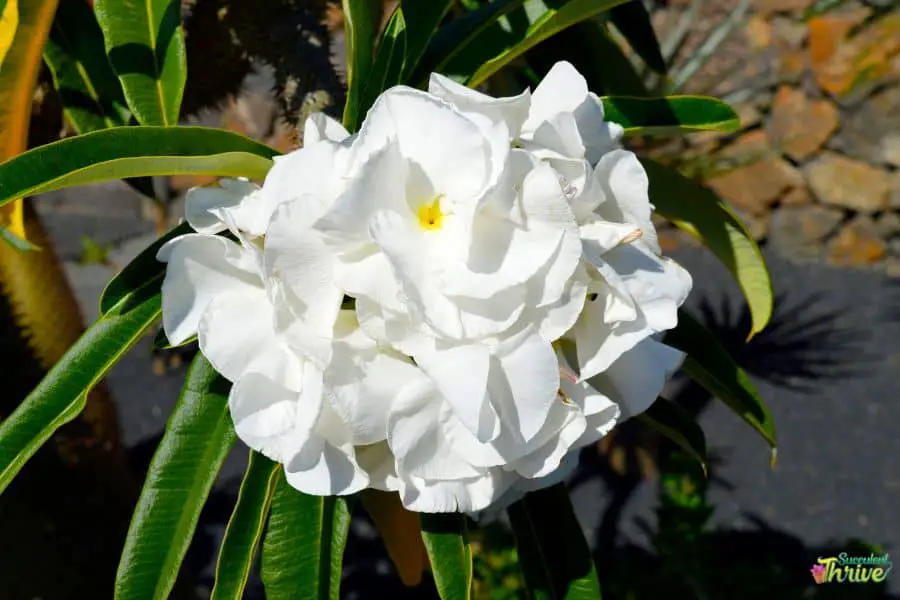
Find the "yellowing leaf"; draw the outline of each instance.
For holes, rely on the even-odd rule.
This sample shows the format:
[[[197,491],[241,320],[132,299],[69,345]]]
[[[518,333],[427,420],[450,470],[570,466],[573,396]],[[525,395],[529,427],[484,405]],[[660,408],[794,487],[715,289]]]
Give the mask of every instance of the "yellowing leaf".
[[[5,57],[12,44],[19,23],[18,4],[18,0],[6,0],[5,5],[0,8],[0,69],[2,69],[2,65]]]
[[[3,134],[0,138],[0,162],[25,151],[33,95],[39,69],[41,65],[41,55],[57,6],[57,0],[29,0],[18,6],[18,0],[6,0],[0,19],[0,130]],[[0,208],[0,225],[17,237],[25,239],[21,200]]]

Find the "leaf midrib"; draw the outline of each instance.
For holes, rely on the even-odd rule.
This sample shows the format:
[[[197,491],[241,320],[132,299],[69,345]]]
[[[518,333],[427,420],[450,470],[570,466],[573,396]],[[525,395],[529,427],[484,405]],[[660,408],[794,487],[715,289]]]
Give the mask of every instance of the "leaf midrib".
[[[148,22],[148,27],[150,34],[150,46],[152,51],[154,71],[156,75],[155,82],[163,124],[166,126],[170,125],[168,118],[165,102],[161,79],[162,75],[157,55],[156,34],[154,31],[153,22],[152,4],[153,0],[145,0],[144,4],[147,11]]]

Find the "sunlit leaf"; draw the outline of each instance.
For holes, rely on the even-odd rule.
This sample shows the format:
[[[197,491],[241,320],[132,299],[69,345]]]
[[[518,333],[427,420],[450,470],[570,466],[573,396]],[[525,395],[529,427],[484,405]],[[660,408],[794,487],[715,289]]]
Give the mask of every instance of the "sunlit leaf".
[[[93,11],[85,0],[61,0],[43,55],[52,77],[65,114],[78,134],[127,124],[130,116],[120,83],[106,57],[103,36]]]
[[[472,551],[469,545],[466,516],[458,513],[424,514],[420,515],[422,531],[422,538],[429,557],[436,586],[442,600],[466,600],[472,597],[473,585],[473,566]]]
[[[769,445],[775,449],[777,445],[774,421],[770,412],[746,372],[737,364],[718,340],[716,336],[684,310],[679,310],[678,326],[666,334],[665,343],[685,352],[687,356],[682,368],[685,373],[709,392],[724,403],[762,435]]]
[[[385,89],[399,83],[401,79],[407,47],[408,32],[403,10],[399,5],[392,15],[379,42],[374,62],[359,102],[358,114],[362,115],[366,113],[377,98]]]
[[[600,587],[590,551],[574,512],[567,490],[563,484],[556,485],[530,493],[509,507],[508,514],[516,540],[519,559],[531,598],[538,600],[598,600],[601,596]]]
[[[658,98],[639,98],[619,96],[607,96],[602,98],[606,120],[620,124],[624,127],[626,135],[656,135],[698,131],[711,131],[732,132],[740,129],[740,119],[734,110],[727,104],[714,98],[698,96],[673,96]]]
[[[530,25],[521,37],[510,42],[503,51],[494,56],[485,58],[466,82],[470,87],[475,87],[519,56],[548,38],[567,28],[629,0],[569,0],[553,8],[547,7],[543,0],[527,0],[525,4],[526,13],[529,17]]]
[[[3,62],[13,42],[19,23],[19,19],[18,0],[0,0],[0,71],[3,67]]]
[[[29,125],[35,85],[40,66],[40,58],[57,6],[56,0],[30,0],[23,2],[16,0],[7,0],[2,11],[3,24],[0,33],[0,45],[5,47],[3,60],[0,64],[0,135],[0,162],[23,152],[27,146]],[[10,199],[20,199],[10,206],[0,207],[0,225],[10,236],[3,236],[7,243],[18,239],[27,243],[21,201],[23,194]]]
[[[130,526],[116,577],[115,600],[167,600],[174,585],[184,556],[188,549],[202,510],[216,477],[236,438],[228,407],[227,397],[230,386],[203,356],[197,354],[188,373],[180,398],[168,422],[163,436],[149,467],[147,477]]]
[[[263,179],[271,166],[271,158],[278,153],[264,144],[225,130],[200,127],[136,127],[106,129],[65,139],[32,149],[0,165],[0,206],[18,197],[47,192],[72,186],[131,177],[180,174],[202,174]]]
[[[344,126],[352,132],[359,127],[363,114],[360,109],[364,91],[368,82],[373,63],[374,42],[376,33],[376,21],[374,14],[375,3],[370,0],[343,0],[343,16],[347,49],[347,97],[343,117]]]
[[[130,110],[142,125],[172,126],[177,125],[187,72],[183,29],[181,23],[181,0],[96,0],[94,9],[104,37],[107,56],[113,69],[119,77]]]
[[[250,575],[251,567],[262,537],[275,489],[282,466],[268,459],[255,451],[251,451],[247,468],[240,489],[236,504],[229,521],[220,548],[216,571],[215,584],[211,594],[211,600],[241,600]]]
[[[410,79],[416,85],[422,87],[426,85],[431,72],[438,72],[442,74],[464,80],[477,68],[479,59],[492,56],[503,48],[496,45],[499,30],[495,25],[499,19],[522,6],[525,0],[495,0],[454,19],[449,23],[439,29],[426,48]],[[461,52],[466,56],[460,57]]]
[[[717,256],[737,280],[749,305],[752,320],[751,337],[763,329],[771,317],[773,306],[773,292],[770,278],[762,253],[746,227],[734,213],[710,190],[676,172],[650,159],[642,158],[642,162],[648,174],[650,182],[650,198],[658,213],[698,239]]]
[[[349,530],[350,514],[346,499],[334,496],[324,497],[306,495],[296,490],[280,475],[278,479],[262,550],[261,573],[267,600],[295,600],[300,598],[339,599],[343,554]]]

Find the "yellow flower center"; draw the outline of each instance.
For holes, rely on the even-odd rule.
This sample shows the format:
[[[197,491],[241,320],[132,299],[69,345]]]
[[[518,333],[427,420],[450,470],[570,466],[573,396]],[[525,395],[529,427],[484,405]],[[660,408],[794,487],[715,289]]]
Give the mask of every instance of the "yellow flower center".
[[[441,196],[437,196],[431,203],[421,205],[418,209],[417,214],[420,226],[424,229],[429,230],[436,230],[441,228],[443,216],[440,205]]]

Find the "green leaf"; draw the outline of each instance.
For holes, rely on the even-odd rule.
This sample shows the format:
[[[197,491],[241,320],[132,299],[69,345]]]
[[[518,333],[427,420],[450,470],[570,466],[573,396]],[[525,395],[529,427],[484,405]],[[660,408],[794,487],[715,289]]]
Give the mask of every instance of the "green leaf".
[[[466,600],[472,597],[473,581],[473,562],[465,515],[457,513],[429,514],[422,513],[420,517],[422,529],[422,537],[431,565],[436,586],[442,599]]]
[[[492,57],[486,57],[466,82],[471,87],[475,87],[516,58],[541,42],[567,28],[629,0],[570,0],[560,4],[558,8],[548,8],[542,0],[527,0],[525,8],[530,20],[530,25],[521,37],[514,40],[500,53]]]
[[[0,426],[0,494],[27,461],[56,430],[79,414],[85,405],[87,394],[159,318],[161,307],[158,282],[150,281],[145,285],[124,296],[114,307],[90,327],[47,374],[41,382]]]
[[[166,269],[166,264],[161,262],[156,259],[158,251],[164,244],[178,236],[195,232],[185,221],[174,228],[155,241],[141,252],[134,259],[112,278],[101,293],[99,305],[99,314],[104,315],[126,296],[138,288],[152,282],[157,285],[157,292],[161,289],[162,280]]]
[[[403,9],[407,28],[407,34],[403,72],[398,82],[405,82],[413,72],[441,22],[453,4],[453,0],[436,0],[420,1],[402,3],[397,10]]]
[[[479,66],[479,57],[491,56],[497,52],[497,37],[506,38],[505,32],[495,25],[499,19],[522,6],[525,0],[495,0],[452,21],[439,29],[428,45],[420,61],[414,67],[414,72],[410,80],[420,87],[425,87],[432,72],[437,72],[465,80]]]
[[[254,557],[262,537],[281,467],[257,452],[251,451],[247,468],[240,489],[237,501],[226,529],[225,535],[221,544],[217,563],[215,584],[211,596],[211,600],[241,600],[249,577]]]
[[[167,424],[164,435],[149,467],[148,474],[129,529],[116,577],[115,600],[167,600],[175,583],[181,563],[193,537],[201,512],[218,473],[236,439],[227,402],[230,385],[202,355],[197,354],[189,371],[179,400]]]
[[[642,158],[642,162],[648,174],[650,182],[650,198],[658,213],[695,237],[714,253],[733,275],[741,287],[750,309],[752,324],[749,338],[763,329],[771,317],[773,306],[773,292],[770,278],[762,253],[746,227],[734,213],[710,190],[674,171],[650,159]]]
[[[375,3],[370,0],[343,0],[343,13],[347,51],[347,97],[343,117],[343,124],[352,133],[359,127],[363,114],[360,109],[364,91],[368,83],[373,64],[374,42],[376,31],[376,21],[373,10]]]
[[[660,74],[665,74],[667,69],[666,61],[662,55],[659,43],[651,22],[650,16],[642,0],[633,0],[612,8],[609,12],[610,21],[628,42],[631,47],[650,68]]]
[[[529,494],[508,508],[508,513],[516,541],[519,559],[531,597],[536,600],[562,599],[569,600],[597,600],[601,598],[600,587],[589,549],[580,525],[577,520],[566,488],[562,483]]]
[[[407,46],[407,28],[403,10],[398,6],[389,20],[378,46],[376,57],[363,93],[361,97],[358,111],[361,116],[366,113],[380,94],[387,88],[400,83],[402,72],[404,68],[404,58]]]
[[[637,416],[638,419],[677,445],[689,455],[698,461],[703,471],[704,475],[708,474],[708,464],[705,435],[702,429],[691,415],[680,406],[663,398],[660,398],[643,413]]]
[[[771,413],[761,399],[754,385],[744,370],[735,362],[718,340],[716,336],[684,310],[679,310],[677,327],[666,334],[665,343],[686,353],[686,358],[682,368],[685,373],[709,392],[723,402],[757,431],[774,450],[777,445],[775,426]]]
[[[620,124],[624,127],[626,135],[654,135],[698,131],[710,131],[733,132],[740,129],[740,119],[734,110],[727,104],[714,98],[698,96],[673,96],[657,98],[641,98],[617,96],[608,96],[602,98],[606,120]]]
[[[182,127],[172,128],[135,126],[107,129],[65,139],[32,149],[0,164],[0,206],[16,198],[89,183],[132,177],[180,174],[204,174],[263,179],[271,166],[271,158],[278,153],[265,145],[225,130],[199,127]]]
[[[177,124],[187,72],[184,36],[181,21],[181,0],[95,0],[95,12],[104,36],[106,51],[110,63],[120,80],[130,110],[142,125],[172,126]]]
[[[37,250],[38,248],[25,239],[16,235],[9,229],[0,225],[0,240],[18,251],[25,252]]]
[[[262,550],[261,573],[267,600],[295,600],[300,598],[337,599],[339,595],[343,555],[349,530],[350,514],[346,499],[334,496],[324,497],[306,495],[292,488],[280,473],[277,485]]]
[[[88,3],[83,0],[61,0],[43,55],[49,69],[65,115],[79,134],[106,128],[127,125],[130,116],[121,86],[106,57],[103,36],[93,11]]]

